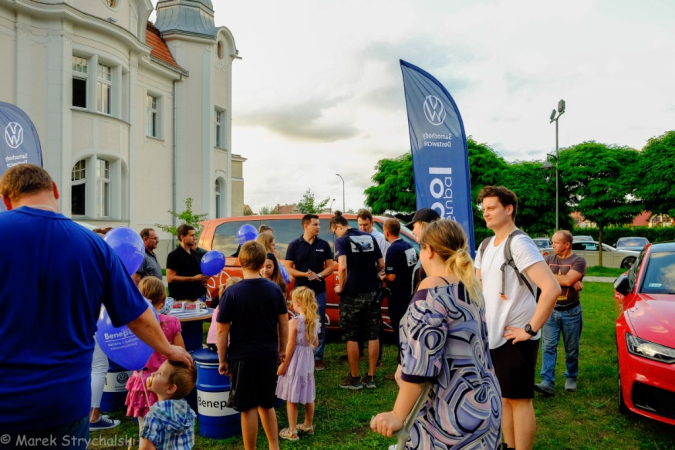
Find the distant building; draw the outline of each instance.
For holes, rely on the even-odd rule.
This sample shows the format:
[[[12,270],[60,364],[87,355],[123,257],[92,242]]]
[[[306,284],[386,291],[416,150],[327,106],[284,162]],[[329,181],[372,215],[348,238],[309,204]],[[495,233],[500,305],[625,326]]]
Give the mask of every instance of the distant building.
[[[233,36],[227,28],[214,26],[214,12],[211,0],[160,0],[157,4],[157,18],[154,24],[147,22],[152,10],[151,0],[13,0],[0,2],[0,47],[6,69],[0,71],[0,100],[17,105],[25,111],[35,123],[43,149],[44,165],[61,189],[60,209],[65,216],[103,228],[110,226],[128,226],[138,231],[156,223],[170,225],[175,223],[168,210],[183,211],[185,198],[192,198],[195,213],[208,213],[209,218],[243,214],[243,157],[233,154],[231,142],[232,93],[232,63],[238,54]],[[160,233],[165,242],[169,235]]]
[[[280,205],[278,204],[273,208],[272,213],[275,214],[299,214],[300,212],[296,204],[292,204]]]

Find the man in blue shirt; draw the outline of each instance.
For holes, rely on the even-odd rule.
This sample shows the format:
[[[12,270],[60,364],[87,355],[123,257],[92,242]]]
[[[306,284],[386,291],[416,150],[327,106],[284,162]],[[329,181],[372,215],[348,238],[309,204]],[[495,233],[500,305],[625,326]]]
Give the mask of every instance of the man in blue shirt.
[[[340,295],[339,314],[339,322],[344,338],[347,342],[347,351],[350,373],[340,385],[342,389],[362,390],[364,383],[367,388],[375,389],[375,373],[379,351],[379,335],[381,320],[381,309],[379,301],[379,291],[381,284],[378,273],[384,266],[384,260],[375,238],[371,235],[351,228],[347,219],[342,216],[341,212],[337,211],[330,221],[331,231],[339,237],[335,242],[335,255],[338,260],[339,284],[335,286],[335,292]],[[360,380],[358,338],[362,329],[368,342],[368,374]]]
[[[401,223],[396,219],[387,219],[383,225],[384,235],[390,245],[385,257],[385,274],[382,279],[391,291],[391,295],[388,299],[388,311],[394,335],[400,351],[399,332],[399,324],[406,312],[412,296],[412,284],[413,272],[418,259],[416,251],[410,244],[400,238]],[[394,376],[386,375],[386,379],[394,379]]]
[[[315,371],[325,370],[323,359],[325,344],[325,317],[327,300],[325,278],[334,272],[333,254],[328,242],[318,237],[320,230],[319,215],[307,214],[302,218],[303,235],[289,244],[286,254],[285,265],[289,272],[295,279],[294,287],[306,286],[314,291],[319,309],[318,313],[321,319],[321,329],[319,335],[319,343],[314,353],[315,357]]]
[[[30,443],[40,446],[51,446],[86,449],[89,434],[90,378],[96,323],[101,305],[105,305],[114,326],[128,325],[134,334],[168,359],[192,364],[191,359],[184,349],[170,345],[163,333],[157,320],[114,251],[98,236],[58,213],[58,191],[48,172],[37,166],[25,164],[10,168],[0,179],[0,195],[7,211],[0,214],[0,234],[5,237],[0,262],[0,309],[3,313],[3,324],[0,328],[0,341],[3,347],[3,356],[0,360],[0,435],[4,436],[0,447],[14,448]]]

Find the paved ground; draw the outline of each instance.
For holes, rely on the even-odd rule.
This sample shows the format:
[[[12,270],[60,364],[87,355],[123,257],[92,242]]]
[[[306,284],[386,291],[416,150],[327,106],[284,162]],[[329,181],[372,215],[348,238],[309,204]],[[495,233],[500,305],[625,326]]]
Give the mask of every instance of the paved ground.
[[[613,283],[616,279],[618,277],[603,277],[591,276],[588,276],[584,277],[583,281],[588,282],[604,282]]]

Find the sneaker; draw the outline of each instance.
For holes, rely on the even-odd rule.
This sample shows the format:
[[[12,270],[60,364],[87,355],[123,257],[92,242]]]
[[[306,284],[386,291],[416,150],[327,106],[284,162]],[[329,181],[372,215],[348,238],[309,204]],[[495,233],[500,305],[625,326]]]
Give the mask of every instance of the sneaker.
[[[284,428],[279,432],[279,436],[283,439],[291,441],[295,441],[299,440],[298,433],[297,435],[297,430],[293,431],[288,428]]]
[[[376,387],[375,380],[375,376],[367,375],[363,377],[362,382],[365,386],[366,388],[371,389],[375,389]]]
[[[359,390],[363,389],[363,385],[359,377],[352,377],[351,375],[347,375],[343,382],[339,384],[339,387],[345,389],[355,390]]]
[[[547,384],[541,383],[535,384],[534,388],[534,390],[542,394],[547,397],[554,396],[555,394],[554,388],[550,386]]]
[[[326,366],[323,360],[315,360],[315,371],[321,371],[326,369]]]
[[[390,446],[389,445],[388,450],[397,450],[398,446],[397,448],[397,444],[394,444]]]
[[[576,380],[572,379],[566,379],[565,385],[565,389],[566,391],[570,391],[572,392],[577,391],[577,385]]]
[[[120,420],[112,420],[105,416],[101,416],[98,422],[91,423],[90,421],[89,428],[90,431],[96,431],[109,429],[114,428],[120,425]]]

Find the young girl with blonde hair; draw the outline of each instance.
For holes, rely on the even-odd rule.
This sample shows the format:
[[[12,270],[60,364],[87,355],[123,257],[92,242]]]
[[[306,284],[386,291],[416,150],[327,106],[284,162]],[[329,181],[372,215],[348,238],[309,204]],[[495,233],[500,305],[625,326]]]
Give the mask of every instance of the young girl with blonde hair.
[[[289,423],[289,427],[280,431],[280,437],[289,440],[298,440],[298,430],[311,434],[314,434],[313,421],[315,406],[314,349],[318,344],[318,336],[320,329],[320,319],[317,312],[318,308],[314,292],[305,286],[294,289],[292,293],[292,298],[294,309],[298,316],[289,321],[289,334],[285,360],[279,367],[277,372],[279,376],[276,391],[276,396],[287,401],[287,411]],[[297,424],[298,404],[305,404],[305,419],[303,424]]]
[[[399,391],[393,411],[379,414],[371,420],[371,429],[388,437],[401,429],[407,416],[414,413],[415,419],[405,446],[406,450],[432,447],[436,450],[455,448],[482,448],[492,450],[501,449],[501,393],[490,355],[483,298],[480,283],[476,276],[465,233],[457,222],[449,220],[439,220],[428,225],[420,237],[420,260],[427,274],[413,298],[400,325],[401,359],[397,374],[400,380]],[[425,382],[431,385],[426,401],[419,411],[413,411],[413,406],[422,393]]]

